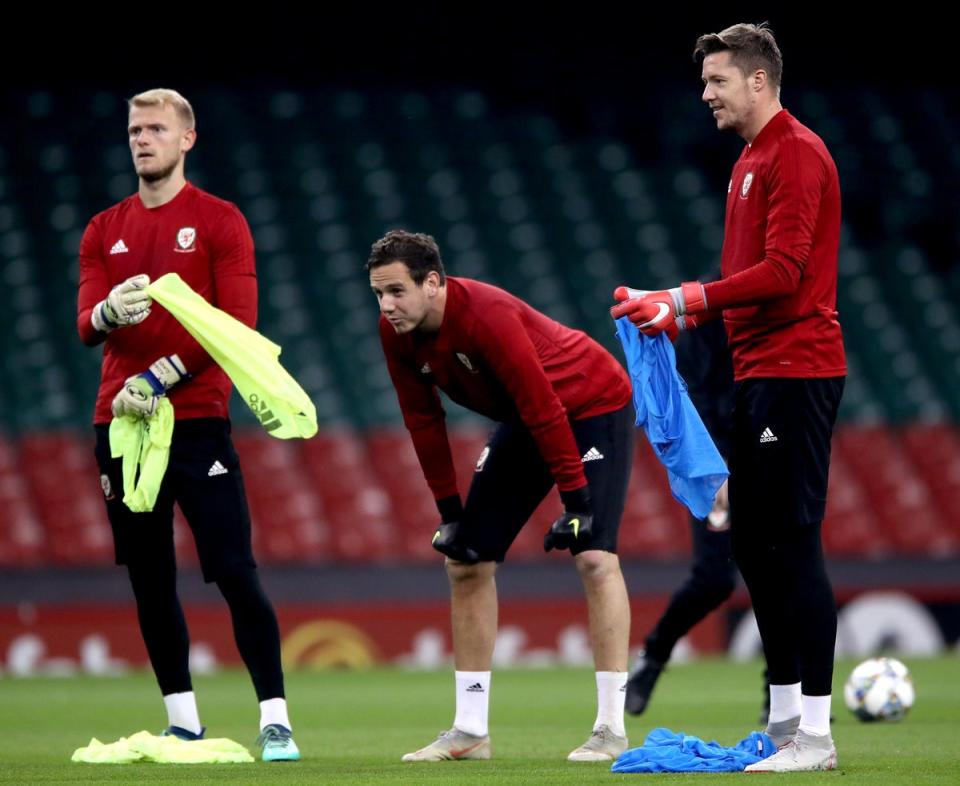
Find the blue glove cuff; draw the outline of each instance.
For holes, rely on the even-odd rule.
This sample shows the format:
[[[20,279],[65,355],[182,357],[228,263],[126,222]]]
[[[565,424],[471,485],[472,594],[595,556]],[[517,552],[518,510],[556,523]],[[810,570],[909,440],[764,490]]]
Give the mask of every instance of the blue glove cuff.
[[[164,386],[158,379],[153,372],[148,369],[140,374],[138,376],[147,381],[155,395],[162,395],[166,392]]]
[[[108,317],[107,310],[107,304],[104,300],[98,307],[101,320],[103,324],[112,329],[119,327],[118,323]]]

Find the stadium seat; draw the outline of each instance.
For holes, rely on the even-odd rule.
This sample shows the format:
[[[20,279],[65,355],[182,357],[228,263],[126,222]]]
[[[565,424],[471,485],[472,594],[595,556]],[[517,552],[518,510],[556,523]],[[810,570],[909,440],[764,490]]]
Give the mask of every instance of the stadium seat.
[[[724,186],[734,154],[705,119],[698,100],[675,102],[672,86],[662,87],[672,113],[653,125],[640,106],[593,112],[572,125],[539,109],[506,104],[477,90],[435,85],[411,89],[275,86],[263,84],[236,91],[199,88],[193,97],[212,145],[200,144],[188,169],[191,180],[242,207],[257,243],[261,330],[284,347],[282,361],[317,404],[322,432],[311,441],[279,448],[243,431],[256,423],[244,408],[233,405],[254,519],[257,554],[266,562],[433,559],[427,536],[437,515],[404,430],[377,336],[377,310],[362,267],[371,242],[395,225],[429,231],[439,239],[449,271],[507,287],[554,317],[580,328],[620,356],[606,308],[614,285],[667,286],[713,267],[722,237]],[[958,420],[960,404],[960,272],[954,228],[960,170],[954,102],[933,87],[919,89],[908,105],[887,99],[879,87],[794,87],[791,101],[827,141],[840,171],[845,205],[837,298],[850,371],[841,408],[824,540],[832,556],[955,555],[960,549]],[[135,188],[127,146],[101,139],[101,122],[115,116],[114,97],[96,88],[67,91],[31,89],[15,96],[24,109],[0,123],[0,308],[10,319],[0,341],[7,372],[0,378],[0,426],[17,465],[0,471],[0,564],[107,564],[113,554],[87,438],[101,352],[81,346],[74,325],[79,237],[88,218]],[[637,558],[684,558],[689,547],[685,510],[671,498],[662,468],[640,449],[621,530],[621,552]],[[460,407],[449,407],[448,418],[461,490],[465,493],[485,426]],[[513,554],[540,559],[540,524],[522,531]],[[175,534],[180,564],[195,564],[193,541],[178,513]],[[58,113],[77,111],[96,119],[64,135]],[[558,504],[547,501],[536,518],[548,522]]]
[[[328,553],[329,531],[314,484],[305,470],[295,443],[291,441],[274,439],[260,429],[235,433],[234,442],[240,457],[252,517],[255,553],[262,554],[265,560],[277,563],[317,561]]]
[[[37,513],[45,528],[46,556],[52,563],[61,565],[110,564],[114,557],[112,536],[104,507],[99,479],[100,474],[93,456],[93,443],[89,436],[70,432],[27,433],[19,439],[20,459],[32,497],[38,502]]]
[[[884,527],[880,523],[872,505],[870,496],[849,464],[843,450],[837,449],[832,452],[826,513],[822,529],[824,549],[828,557],[877,559],[892,556],[896,550]]]
[[[307,481],[315,490],[320,499],[329,531],[327,559],[375,562],[395,558],[400,544],[399,533],[394,525],[390,499],[368,462],[366,445],[353,429],[334,428],[324,431],[298,445]]]
[[[34,500],[20,466],[20,461],[16,445],[8,436],[0,433],[0,568],[23,568],[34,567],[42,563],[45,537],[44,529],[34,509]]]
[[[956,553],[960,542],[946,523],[929,489],[915,468],[905,457],[899,440],[893,431],[885,427],[850,427],[839,429],[834,441],[834,449],[841,452],[869,495],[876,521],[901,554],[936,556],[948,556]]]
[[[956,536],[960,536],[960,516],[954,515],[960,508],[960,432],[956,426],[948,423],[905,426],[900,430],[901,439],[908,459],[929,488],[945,523]]]
[[[391,516],[401,542],[400,546],[406,556],[412,559],[433,559],[434,552],[430,545],[430,539],[438,521],[438,515],[432,494],[423,477],[409,434],[403,428],[390,428],[367,432],[365,439],[369,464],[389,500]]]
[[[689,555],[691,542],[686,509],[671,496],[665,468],[657,459],[643,435],[638,434],[636,451],[624,514],[619,533],[619,551],[622,556],[649,559],[685,557]]]

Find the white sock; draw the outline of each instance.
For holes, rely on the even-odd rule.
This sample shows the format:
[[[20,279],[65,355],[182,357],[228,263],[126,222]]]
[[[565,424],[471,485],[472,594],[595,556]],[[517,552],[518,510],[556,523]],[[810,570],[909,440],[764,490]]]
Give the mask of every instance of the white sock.
[[[770,706],[769,723],[781,722],[801,715],[801,684],[799,683],[784,685],[770,685]]]
[[[274,724],[278,724],[283,726],[292,731],[292,727],[289,720],[286,700],[283,698],[274,698],[266,700],[260,702],[261,715],[260,722],[260,726],[261,732],[267,725]]]
[[[830,734],[831,695],[821,696],[811,696],[803,695],[801,718],[799,729],[809,734],[823,736]]]
[[[455,671],[456,691],[456,712],[454,725],[457,729],[476,736],[484,736],[488,734],[488,718],[491,671]]]
[[[170,694],[163,696],[167,712],[169,725],[182,728],[195,734],[199,734],[202,728],[199,718],[195,695],[193,691]]]
[[[594,730],[602,725],[608,726],[613,733],[625,737],[624,717],[625,689],[628,672],[598,671],[596,675],[596,679],[598,702],[598,713],[594,726]]]

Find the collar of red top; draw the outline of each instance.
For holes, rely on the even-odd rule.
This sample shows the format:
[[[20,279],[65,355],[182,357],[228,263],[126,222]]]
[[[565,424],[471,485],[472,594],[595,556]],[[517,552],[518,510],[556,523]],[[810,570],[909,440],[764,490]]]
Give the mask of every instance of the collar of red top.
[[[777,138],[782,130],[788,123],[792,117],[786,109],[781,109],[777,114],[773,116],[757,135],[750,147],[751,151],[755,151],[761,148],[770,141]]]
[[[147,207],[140,198],[139,193],[132,195],[135,205],[144,212],[156,216],[158,212],[167,210],[183,201],[191,191],[197,188],[188,181],[186,181],[184,186],[180,190],[170,201],[156,207]]]

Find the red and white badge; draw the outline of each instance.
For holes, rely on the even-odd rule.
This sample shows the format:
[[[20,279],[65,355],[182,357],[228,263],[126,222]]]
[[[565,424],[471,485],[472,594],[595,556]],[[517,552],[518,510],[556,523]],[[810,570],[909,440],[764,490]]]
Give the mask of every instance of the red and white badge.
[[[177,247],[173,250],[183,253],[188,253],[196,250],[196,243],[197,233],[195,228],[191,227],[182,227],[177,234]]]

